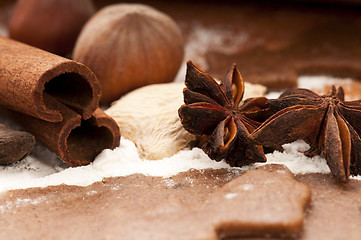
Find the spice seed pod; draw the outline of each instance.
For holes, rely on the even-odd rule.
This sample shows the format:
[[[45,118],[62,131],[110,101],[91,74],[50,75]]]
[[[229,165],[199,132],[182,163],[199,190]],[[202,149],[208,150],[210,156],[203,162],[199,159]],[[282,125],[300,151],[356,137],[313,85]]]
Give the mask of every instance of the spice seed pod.
[[[2,124],[0,124],[0,165],[4,165],[13,163],[18,161],[22,159],[30,153],[35,143],[35,137],[29,133],[23,131],[19,131],[9,128]]]

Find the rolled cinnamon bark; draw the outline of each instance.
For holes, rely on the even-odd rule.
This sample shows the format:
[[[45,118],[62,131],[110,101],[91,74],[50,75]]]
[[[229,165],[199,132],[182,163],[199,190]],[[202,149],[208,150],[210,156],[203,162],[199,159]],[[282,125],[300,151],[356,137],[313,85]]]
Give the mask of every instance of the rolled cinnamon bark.
[[[0,37],[0,104],[5,106],[10,109],[48,121],[53,122],[58,122],[63,120],[62,114],[58,109],[51,106],[50,99],[67,106],[81,114],[84,119],[90,118],[92,114],[99,106],[99,101],[101,94],[100,84],[89,68],[82,64],[50,53],[4,37]]]
[[[119,128],[115,121],[98,108],[89,119],[85,120],[79,114],[64,106],[61,110],[63,118],[62,122],[50,122],[4,108],[0,112],[11,118],[22,126],[28,131],[34,134],[37,140],[41,141],[45,145],[52,151],[58,155],[65,163],[72,167],[86,165],[93,161],[96,156],[104,149],[112,149],[120,145],[120,137]]]
[[[53,151],[66,163],[70,166],[77,166],[89,164],[104,149],[118,147],[120,140],[120,136],[118,124],[98,107],[101,94],[100,85],[94,74],[84,65],[76,62],[6,38],[0,37],[0,104],[4,107],[0,110],[13,119],[34,135],[36,139],[44,143],[49,149]]]

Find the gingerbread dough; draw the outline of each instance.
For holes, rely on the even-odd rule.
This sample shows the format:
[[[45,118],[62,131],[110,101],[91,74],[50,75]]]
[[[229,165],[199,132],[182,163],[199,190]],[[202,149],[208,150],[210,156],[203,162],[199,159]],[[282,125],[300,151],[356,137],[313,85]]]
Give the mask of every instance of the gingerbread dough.
[[[241,236],[261,237],[266,236],[286,236],[291,237],[298,236],[302,231],[304,211],[310,200],[311,192],[307,186],[294,180],[289,170],[280,165],[269,165],[252,171],[238,177],[221,187],[224,183],[233,178],[240,173],[225,170],[202,172],[197,171],[186,173],[182,176],[168,179],[145,177],[136,175],[125,178],[123,182],[111,187],[112,194],[106,185],[99,189],[102,193],[92,190],[79,195],[79,189],[75,187],[66,187],[59,193],[60,187],[55,187],[53,191],[45,193],[42,189],[30,191],[34,197],[37,192],[40,196],[34,199],[27,199],[26,190],[18,193],[13,191],[8,193],[6,198],[0,199],[0,210],[2,214],[0,221],[0,236],[6,236],[6,232],[17,227],[21,230],[25,228],[27,224],[33,224],[34,229],[30,238],[34,239],[40,236],[48,238],[57,236],[63,239],[77,239],[81,234],[83,238],[87,235],[99,239],[116,239],[120,236],[125,239],[218,239],[218,237]],[[62,226],[67,226],[74,229],[68,233],[63,233]],[[59,228],[49,231],[46,225],[52,226],[56,222]],[[107,198],[108,193],[117,199],[115,204]],[[22,214],[27,216],[24,221],[17,222]],[[94,234],[89,224],[98,230]],[[40,222],[31,222],[37,218]]]

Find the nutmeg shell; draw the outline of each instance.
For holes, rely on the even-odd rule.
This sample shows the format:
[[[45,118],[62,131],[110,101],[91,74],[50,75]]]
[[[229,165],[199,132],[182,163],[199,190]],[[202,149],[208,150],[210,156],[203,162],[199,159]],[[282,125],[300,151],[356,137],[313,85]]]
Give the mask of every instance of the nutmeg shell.
[[[35,143],[35,137],[31,134],[27,132],[15,130],[8,127],[0,123],[0,165],[5,165],[14,163],[22,159],[28,155],[31,151]]]
[[[184,50],[182,34],[180,29],[174,21],[167,15],[151,7],[140,4],[115,4],[103,8],[88,21],[82,30],[76,43],[73,54],[73,59],[83,63],[89,67],[96,75],[101,83],[103,95],[100,102],[106,104],[118,99],[122,95],[132,90],[148,84],[169,82],[173,81],[183,60]]]
[[[95,10],[91,0],[20,0],[16,3],[9,22],[9,35],[11,38],[62,56],[71,53],[77,38],[85,22],[94,14]]]

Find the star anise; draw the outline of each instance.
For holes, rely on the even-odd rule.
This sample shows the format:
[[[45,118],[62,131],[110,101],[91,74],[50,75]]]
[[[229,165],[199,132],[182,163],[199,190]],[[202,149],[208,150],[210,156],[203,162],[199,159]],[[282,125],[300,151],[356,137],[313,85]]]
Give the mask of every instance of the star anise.
[[[333,175],[341,182],[347,182],[350,174],[356,175],[361,173],[361,142],[360,138],[361,130],[361,100],[355,101],[345,101],[342,86],[337,89],[333,85],[328,94],[321,96],[311,90],[303,89],[295,89],[286,91],[277,99],[269,100],[270,108],[276,110],[276,113],[263,123],[257,130],[252,133],[250,137],[258,143],[267,146],[282,150],[282,144],[289,143],[301,139],[310,144],[310,149],[304,153],[308,156],[323,155]]]
[[[244,83],[240,74],[235,65],[229,70],[219,85],[211,76],[197,68],[191,61],[187,61],[187,67],[186,79],[185,81],[186,87],[183,92],[185,104],[180,107],[179,111],[179,115],[184,128],[191,133],[201,137],[200,146],[207,155],[212,159],[219,161],[223,159],[232,166],[241,166],[257,162],[265,162],[266,160],[261,146],[258,146],[251,142],[248,136],[252,132],[261,124],[248,116],[257,116],[258,113],[262,113],[262,107],[266,105],[267,99],[262,97],[251,99],[241,106],[239,106],[244,94]]]

